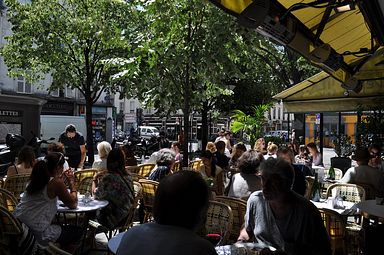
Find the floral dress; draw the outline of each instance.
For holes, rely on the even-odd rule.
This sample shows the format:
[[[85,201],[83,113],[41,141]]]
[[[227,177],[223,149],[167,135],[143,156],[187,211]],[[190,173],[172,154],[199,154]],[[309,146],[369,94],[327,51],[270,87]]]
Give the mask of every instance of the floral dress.
[[[133,203],[134,196],[134,192],[133,183],[131,175],[122,176],[116,173],[107,173],[101,180],[97,188],[95,195],[96,199],[106,200],[109,202],[108,206],[102,209],[98,217],[98,220],[101,224],[109,229],[113,229],[118,226],[121,221],[125,219]]]

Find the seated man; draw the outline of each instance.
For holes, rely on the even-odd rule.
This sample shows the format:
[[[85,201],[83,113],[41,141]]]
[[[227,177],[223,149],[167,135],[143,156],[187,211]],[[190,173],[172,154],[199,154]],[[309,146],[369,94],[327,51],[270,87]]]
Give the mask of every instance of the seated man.
[[[157,155],[156,166],[151,172],[149,175],[148,179],[151,180],[159,182],[161,180],[166,176],[172,172],[171,170],[175,162],[175,152],[172,150],[167,148],[163,148],[158,151]]]
[[[215,255],[216,251],[210,242],[198,236],[195,232],[205,220],[209,203],[209,196],[210,192],[206,183],[199,173],[191,171],[180,171],[164,178],[159,185],[155,197],[153,212],[155,222],[138,225],[128,230],[123,236],[117,251],[117,255],[159,255],[163,254],[172,255]]]
[[[245,226],[240,232],[238,241],[252,241],[261,246],[267,247],[271,246],[277,249],[277,251],[290,255],[327,255],[331,253],[330,241],[322,219],[318,210],[310,201],[292,191],[292,187],[294,176],[294,172],[292,166],[283,159],[280,158],[276,159],[269,159],[261,163],[259,170],[262,183],[262,190],[252,193],[247,203],[247,210],[245,218]]]

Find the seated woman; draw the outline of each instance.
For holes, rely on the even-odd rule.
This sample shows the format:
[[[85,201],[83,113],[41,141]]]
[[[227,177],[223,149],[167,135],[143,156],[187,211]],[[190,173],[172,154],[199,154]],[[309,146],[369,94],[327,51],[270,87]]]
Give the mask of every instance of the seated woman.
[[[157,159],[155,168],[153,169],[149,175],[148,179],[151,180],[159,182],[161,180],[167,175],[172,173],[172,171],[171,170],[175,162],[175,152],[171,149],[164,148],[160,150],[159,150],[157,154]]]
[[[63,172],[64,154],[52,152],[47,155],[44,160],[38,161],[34,166],[31,174],[30,181],[19,204],[17,206],[14,212],[15,217],[28,226],[33,232],[38,243],[43,246],[47,246],[49,242],[56,242],[60,244],[63,249],[69,252],[75,251],[82,234],[80,227],[67,225],[62,227],[51,223],[57,212],[57,199],[61,200],[67,207],[73,209],[77,207],[77,191],[74,186],[75,181],[74,176],[72,171]],[[65,178],[69,184],[69,192],[63,180]]]
[[[201,153],[200,157],[202,160],[203,164],[198,170],[202,176],[207,182],[210,186],[211,190],[212,191],[217,195],[223,195],[224,191],[223,170],[223,169],[216,165],[216,163],[214,159],[214,154],[209,151],[210,150],[206,150]]]
[[[33,166],[35,163],[35,154],[33,148],[30,146],[26,146],[22,147],[18,154],[17,163],[16,165],[9,166],[7,172],[7,177],[9,177],[20,174],[31,174]]]
[[[107,168],[107,157],[109,153],[112,149],[111,144],[106,141],[101,141],[97,146],[98,153],[99,157],[99,160],[93,162],[92,168],[100,170],[106,170]]]
[[[242,143],[237,143],[237,144],[233,146],[232,154],[230,159],[229,164],[230,169],[234,169],[238,168],[238,165],[239,159],[242,155],[243,153],[247,151],[247,150],[244,144]]]
[[[256,175],[258,168],[260,164],[264,159],[262,154],[258,153],[254,150],[250,150],[245,152],[239,159],[238,167],[240,172],[232,176],[231,184],[229,190],[228,196],[242,199],[247,200],[251,193],[261,189],[261,181],[260,177]]]
[[[126,218],[133,203],[134,193],[133,183],[131,175],[125,170],[125,160],[124,155],[121,149],[117,148],[118,149],[112,149],[108,155],[107,160],[107,172],[99,182],[95,192],[95,199],[106,200],[109,202],[108,207],[103,208],[97,218],[98,222],[110,230],[115,228]]]
[[[278,146],[271,141],[269,142],[268,143],[267,150],[267,154],[264,155],[264,159],[266,160],[271,157],[273,158],[277,158],[277,153],[276,155],[278,148]]]
[[[295,163],[297,164],[301,164],[305,165],[310,168],[312,167],[312,162],[310,157],[309,156],[309,152],[307,148],[308,147],[303,144],[299,146],[299,154],[295,156]]]
[[[323,159],[321,153],[319,152],[315,143],[311,142],[312,143],[308,143],[307,146],[308,149],[312,158],[312,166],[323,166]]]
[[[52,142],[54,143],[49,143],[48,148],[47,146],[47,151],[48,153],[53,152],[58,152],[64,154],[64,144],[63,144],[59,142]],[[66,159],[63,166],[63,170],[65,171],[70,169],[69,165]]]

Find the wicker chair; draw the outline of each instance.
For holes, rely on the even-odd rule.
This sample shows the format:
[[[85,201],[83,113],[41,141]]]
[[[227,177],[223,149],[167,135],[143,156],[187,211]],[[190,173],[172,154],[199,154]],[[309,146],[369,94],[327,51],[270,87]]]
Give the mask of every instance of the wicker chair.
[[[141,179],[145,179],[145,178],[137,173],[131,173],[132,179],[132,180],[137,182]]]
[[[338,168],[334,168],[335,172],[335,180],[340,180],[343,176],[343,174],[342,170]],[[325,169],[324,171],[324,175],[327,176],[328,176],[329,169]]]
[[[355,184],[343,183],[336,183],[331,185],[327,188],[326,197],[326,198],[331,197],[339,196],[343,198],[343,200],[356,203],[363,201],[364,201],[366,196],[364,188],[360,186]]]
[[[173,173],[174,173],[180,170],[181,168],[181,162],[180,161],[176,161],[174,164],[172,169],[171,169]]]
[[[26,188],[26,186],[30,179],[30,175],[28,174],[25,174],[21,175],[17,175],[11,176],[6,178],[3,188],[11,192],[18,201],[20,198],[20,194],[24,192]]]
[[[37,248],[34,236],[27,228],[23,228],[22,224],[14,217],[12,213],[8,211],[4,206],[0,206],[0,246],[1,254],[5,255],[18,254],[18,251],[22,251],[26,254],[34,254]]]
[[[74,173],[75,179],[78,184],[82,181],[82,179],[86,178],[87,177],[93,177],[96,173],[101,172],[101,171],[97,169],[92,169],[93,168],[89,169],[79,170],[75,172]]]
[[[156,165],[157,164],[147,163],[143,163],[145,164],[140,164],[138,165],[138,169],[137,173],[140,175],[144,177],[148,177],[149,175]]]
[[[194,160],[189,163],[189,167],[190,169],[195,171],[199,171],[199,169],[203,164],[203,163],[201,159],[196,159]]]
[[[216,201],[209,201],[209,207],[207,213],[207,217],[205,225],[205,234],[220,234],[221,238],[220,245],[228,243],[229,238],[231,234],[231,231],[233,223],[233,214],[230,206],[224,203]]]
[[[84,194],[88,192],[91,194],[92,194],[92,187],[93,177],[84,177],[80,182],[78,185],[77,190],[80,194]]]
[[[139,167],[137,166],[125,166],[125,169],[127,172],[132,174],[133,173],[138,173]]]
[[[15,196],[9,191],[5,189],[0,188],[0,205],[7,209],[8,211],[12,213],[14,210],[18,202]]]
[[[325,227],[327,231],[331,241],[332,253],[333,255],[336,254],[336,251],[341,248],[343,252],[343,254],[346,254],[346,246],[345,242],[346,230],[346,222],[344,218],[338,213],[332,210],[323,208],[319,209],[322,218],[324,222]]]
[[[246,211],[246,207],[247,203],[243,200],[238,198],[234,198],[223,196],[217,196],[215,201],[221,202],[227,204],[231,208],[233,216],[233,222],[232,226],[228,240],[228,243],[222,243],[225,244],[231,244],[236,242],[239,235],[241,229],[244,223],[244,218]]]
[[[139,182],[141,184],[142,188],[142,200],[144,208],[144,218],[143,222],[147,222],[151,221],[152,215],[152,210],[156,191],[159,183],[155,181],[144,179],[140,179]]]

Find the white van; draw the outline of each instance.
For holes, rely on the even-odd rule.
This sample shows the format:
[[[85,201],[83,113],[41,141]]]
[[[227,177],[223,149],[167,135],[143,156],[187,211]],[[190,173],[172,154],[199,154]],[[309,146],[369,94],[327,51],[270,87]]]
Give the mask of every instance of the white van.
[[[139,126],[138,129],[139,136],[145,138],[152,138],[150,137],[154,136],[158,137],[159,135],[159,131],[156,127],[148,126]]]
[[[56,143],[61,133],[65,131],[65,127],[69,124],[74,124],[77,131],[81,133],[86,140],[86,122],[84,116],[69,116],[49,115],[40,115],[40,121],[41,125],[40,134],[41,139],[47,140],[52,137],[55,138]]]

